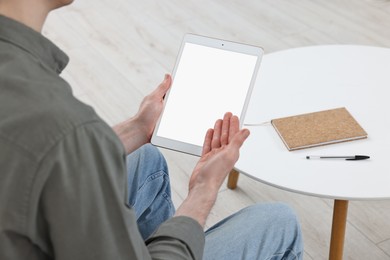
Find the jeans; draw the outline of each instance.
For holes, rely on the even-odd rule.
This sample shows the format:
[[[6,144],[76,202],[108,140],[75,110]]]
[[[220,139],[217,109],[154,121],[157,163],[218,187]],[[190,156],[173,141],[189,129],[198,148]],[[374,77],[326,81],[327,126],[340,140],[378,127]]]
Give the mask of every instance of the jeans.
[[[288,206],[280,203],[268,203],[266,204],[256,204],[243,209],[218,223],[205,232],[206,240],[203,259],[246,259],[250,260],[259,259],[275,260],[280,259],[302,259],[303,253],[303,242],[299,223],[295,214]],[[175,210],[172,202],[167,165],[164,158],[158,149],[148,144],[134,152],[127,157],[129,197],[129,203],[135,210],[140,233],[145,239],[155,231],[161,223],[173,216]]]

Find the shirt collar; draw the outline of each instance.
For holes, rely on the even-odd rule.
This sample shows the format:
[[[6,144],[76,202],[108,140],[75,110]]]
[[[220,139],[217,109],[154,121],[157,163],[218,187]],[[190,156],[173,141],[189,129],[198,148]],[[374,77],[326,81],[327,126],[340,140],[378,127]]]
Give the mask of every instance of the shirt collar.
[[[43,63],[50,68],[56,71],[59,75],[69,62],[68,56],[49,40],[39,33],[35,31],[31,28],[23,24],[11,19],[4,16],[0,15],[0,41],[5,41],[10,43],[22,49],[37,58]]]

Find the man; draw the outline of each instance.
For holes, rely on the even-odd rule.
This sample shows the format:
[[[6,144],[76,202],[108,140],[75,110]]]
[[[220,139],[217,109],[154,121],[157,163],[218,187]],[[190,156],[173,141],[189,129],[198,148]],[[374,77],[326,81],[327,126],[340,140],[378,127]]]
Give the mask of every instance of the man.
[[[288,207],[277,204],[256,205],[245,209],[224,220],[204,233],[203,227],[217,196],[220,186],[239,156],[239,149],[249,134],[248,129],[239,130],[237,117],[228,112],[206,134],[202,156],[191,175],[188,196],[175,212],[172,204],[167,167],[164,159],[157,149],[149,145],[151,134],[162,109],[162,101],[171,84],[172,78],[167,74],[157,89],[144,99],[137,114],[128,120],[114,127],[114,131],[99,118],[92,109],[75,99],[68,84],[58,76],[68,63],[68,57],[53,44],[39,33],[49,12],[73,1],[69,0],[0,0],[0,259],[228,259],[299,259],[303,255],[300,228],[294,215]]]

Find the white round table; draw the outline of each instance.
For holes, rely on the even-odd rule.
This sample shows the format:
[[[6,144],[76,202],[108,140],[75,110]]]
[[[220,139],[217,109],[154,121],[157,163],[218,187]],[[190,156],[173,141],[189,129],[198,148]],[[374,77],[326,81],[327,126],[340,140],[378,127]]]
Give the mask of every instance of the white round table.
[[[348,200],[365,200],[390,198],[390,137],[390,49],[364,46],[342,45],[329,45],[298,48],[268,54],[264,56],[246,116],[244,124],[256,124],[268,122],[272,119],[341,107],[345,107],[366,131],[369,135],[366,139],[289,152],[270,123],[257,126],[245,126],[251,131],[251,135],[241,149],[241,156],[235,167],[238,171],[264,183],[289,191],[315,196],[335,199],[330,255],[330,259],[342,259],[348,204]],[[306,160],[306,155],[354,155],[356,154],[370,155],[370,160],[355,161],[333,160]],[[229,179],[229,187],[234,188],[239,174],[232,172]]]

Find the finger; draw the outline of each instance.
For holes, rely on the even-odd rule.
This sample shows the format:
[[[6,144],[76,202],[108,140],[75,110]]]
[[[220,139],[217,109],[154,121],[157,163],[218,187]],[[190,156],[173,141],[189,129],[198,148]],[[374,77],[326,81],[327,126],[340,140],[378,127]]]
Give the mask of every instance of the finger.
[[[230,122],[232,115],[233,114],[229,112],[225,114],[223,119],[222,128],[221,136],[220,141],[221,139],[221,145],[227,145],[229,141],[229,136]]]
[[[217,120],[214,126],[214,131],[211,144],[211,149],[213,149],[221,147],[221,141],[220,141],[222,126],[222,120],[220,119],[218,120]]]
[[[211,144],[214,131],[213,129],[208,129],[207,133],[206,134],[203,146],[202,152],[202,156],[206,154],[211,151]]]
[[[229,137],[229,138],[228,142],[230,143],[232,139],[239,131],[239,120],[237,116],[232,116],[230,119]]]

